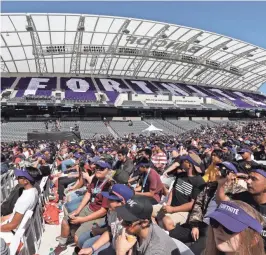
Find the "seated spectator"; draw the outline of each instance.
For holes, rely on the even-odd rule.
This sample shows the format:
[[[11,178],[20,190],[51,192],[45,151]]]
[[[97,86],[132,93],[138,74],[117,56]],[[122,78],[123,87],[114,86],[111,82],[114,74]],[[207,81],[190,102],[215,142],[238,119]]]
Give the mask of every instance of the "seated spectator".
[[[20,170],[18,169],[14,172],[20,186],[23,187],[23,191],[21,195],[16,202],[12,214],[1,217],[1,228],[0,237],[4,239],[9,244],[12,239],[13,235],[12,231],[17,229],[22,220],[25,213],[29,210],[34,210],[38,200],[38,190],[34,187],[35,181],[33,177],[35,173],[36,169],[26,170],[27,169]]]
[[[211,154],[211,163],[208,168],[207,168],[203,177],[203,180],[206,182],[213,182],[217,180],[217,177],[219,170],[217,166],[217,164],[222,163],[220,162],[224,161],[224,155],[223,151],[219,150],[214,150]]]
[[[208,237],[205,250],[204,255],[211,255],[223,253],[226,254],[237,254],[241,255],[248,254],[264,255],[263,239],[260,235],[262,228],[262,223],[264,220],[256,210],[249,205],[241,201],[231,201],[229,202],[222,202],[216,210],[209,215],[210,219],[210,225],[208,231]]]
[[[129,158],[127,157],[128,151],[127,147],[123,149],[121,149],[117,152],[118,158],[118,160],[114,167],[114,170],[116,170],[116,172],[113,178],[117,183],[127,184],[129,179],[129,176],[133,173],[134,169],[133,161]]]
[[[152,150],[153,154],[152,157],[152,161],[154,165],[158,171],[159,173],[163,173],[165,168],[167,164],[167,157],[164,151],[163,150],[164,146],[162,145],[164,144],[156,143]]]
[[[84,254],[90,254],[92,253],[96,255],[104,249],[106,254],[115,254],[115,241],[118,235],[121,234],[122,227],[121,222],[117,217],[117,213],[116,213],[115,209],[123,205],[130,199],[131,199],[134,194],[133,190],[127,186],[122,184],[114,184],[112,188],[107,192],[102,192],[102,195],[108,199],[108,207],[107,220],[108,224],[106,228],[93,228],[91,232],[88,232],[81,235],[79,239],[79,246],[83,248],[79,253],[79,255]],[[91,234],[94,236],[91,238]]]
[[[189,213],[192,209],[195,200],[197,196],[204,187],[205,183],[200,175],[200,171],[201,160],[197,154],[193,153],[189,153],[188,155],[180,157],[181,166],[184,171],[178,173],[168,200],[167,205],[154,205],[154,211],[153,216],[158,218],[159,224],[164,224],[171,219],[174,225],[178,224],[182,224],[186,222],[188,218]]]
[[[62,170],[64,172],[66,171],[68,167],[70,167],[74,165],[76,160],[75,159],[73,154],[71,153],[70,152],[68,159],[63,160],[61,164]]]
[[[159,175],[155,170],[151,168],[151,163],[148,159],[144,158],[140,159],[138,163],[139,164],[135,167],[140,171],[141,174],[139,183],[135,189],[135,194],[138,195],[145,196],[149,198],[153,205],[159,203],[161,199],[164,189],[164,187]]]
[[[82,233],[86,232],[92,228],[93,223],[97,223],[100,224],[104,222],[104,218],[107,212],[108,207],[107,203],[107,199],[102,196],[101,191],[108,191],[110,186],[110,182],[108,176],[109,172],[111,168],[110,164],[103,161],[97,161],[96,164],[95,175],[91,182],[88,186],[88,190],[85,194],[81,202],[73,200],[69,203],[66,203],[65,207],[67,208],[69,215],[64,217],[61,228],[61,235],[57,238],[59,242],[59,246],[56,248],[55,253],[59,254],[67,248],[66,246],[67,240],[70,234],[70,229],[73,228],[77,229],[74,238],[76,244],[78,243],[78,239]]]
[[[132,254],[141,254],[146,255],[150,254],[163,255],[179,255],[180,252],[173,240],[158,226],[152,223],[152,220],[151,220],[153,208],[151,202],[147,197],[143,196],[134,196],[129,200],[127,201],[126,205],[116,208],[117,216],[122,219],[122,223],[121,223],[124,228],[121,235],[117,237],[116,244],[116,255],[125,255],[128,251],[132,249]]]
[[[7,173],[9,169],[9,165],[7,161],[5,156],[2,154],[1,155],[1,174]]]
[[[258,165],[253,159],[252,161],[252,151],[248,148],[243,148],[237,153],[241,155],[242,159],[238,161],[237,160],[239,172],[241,172],[247,174],[251,171],[250,170]]]

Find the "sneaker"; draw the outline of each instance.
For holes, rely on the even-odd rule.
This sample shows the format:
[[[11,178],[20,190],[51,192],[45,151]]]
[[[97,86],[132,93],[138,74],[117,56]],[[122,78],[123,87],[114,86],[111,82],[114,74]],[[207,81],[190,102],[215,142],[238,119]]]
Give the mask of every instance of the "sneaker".
[[[66,245],[73,244],[74,242],[74,237],[73,236],[69,236],[67,239]],[[61,236],[57,236],[56,238],[56,242],[57,240],[59,243]]]
[[[66,245],[64,246],[59,245],[55,248],[54,253],[56,255],[61,255],[65,254],[67,250],[67,246]]]

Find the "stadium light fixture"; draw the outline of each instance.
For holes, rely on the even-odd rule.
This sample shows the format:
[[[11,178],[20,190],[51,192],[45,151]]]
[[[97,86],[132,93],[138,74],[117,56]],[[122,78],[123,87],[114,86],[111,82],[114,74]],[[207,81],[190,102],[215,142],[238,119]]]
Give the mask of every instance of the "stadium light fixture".
[[[160,36],[164,39],[166,39],[168,36],[164,33]]]

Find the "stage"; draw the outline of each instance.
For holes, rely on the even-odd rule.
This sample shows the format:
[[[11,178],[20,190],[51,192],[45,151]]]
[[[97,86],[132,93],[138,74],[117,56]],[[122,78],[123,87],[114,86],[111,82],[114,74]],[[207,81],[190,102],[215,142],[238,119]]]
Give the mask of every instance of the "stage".
[[[67,140],[70,141],[75,140],[79,140],[81,139],[80,134],[80,132],[72,131],[49,131],[45,132],[41,131],[35,131],[27,133],[27,139],[30,140],[40,140],[61,141]]]

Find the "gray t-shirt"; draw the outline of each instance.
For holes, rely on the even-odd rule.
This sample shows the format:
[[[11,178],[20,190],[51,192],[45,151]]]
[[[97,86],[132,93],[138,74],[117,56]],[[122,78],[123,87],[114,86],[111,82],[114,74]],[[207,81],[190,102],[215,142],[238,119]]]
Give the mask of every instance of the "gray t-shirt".
[[[108,211],[107,218],[108,224],[111,230],[112,236],[112,245],[115,250],[115,245],[117,237],[122,233],[122,228],[123,228],[121,224],[122,221],[119,221],[118,216],[117,218],[117,213],[114,211]]]
[[[137,241],[136,245],[133,248],[133,254],[136,255],[180,255],[180,252],[177,246],[174,242],[171,237],[168,236],[164,230],[163,230],[158,226],[154,224],[151,224],[148,237],[144,240],[141,244]]]

